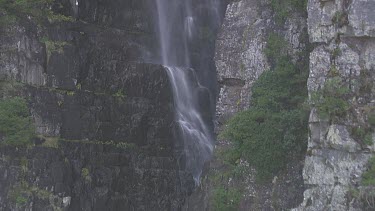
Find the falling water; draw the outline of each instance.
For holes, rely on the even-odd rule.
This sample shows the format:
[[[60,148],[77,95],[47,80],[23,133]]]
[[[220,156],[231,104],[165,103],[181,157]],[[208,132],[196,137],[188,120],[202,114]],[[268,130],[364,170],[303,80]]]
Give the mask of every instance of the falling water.
[[[171,83],[173,91],[176,110],[176,118],[179,128],[178,134],[183,141],[185,161],[185,167],[187,171],[191,172],[198,185],[204,163],[210,159],[213,149],[213,132],[207,125],[207,120],[203,119],[201,108],[202,100],[208,100],[201,98],[205,93],[209,93],[208,89],[199,84],[195,70],[191,68],[188,44],[196,32],[195,25],[195,18],[192,9],[192,4],[191,0],[156,0],[156,4],[158,13],[158,28],[160,40],[161,56],[162,64],[166,67]],[[216,0],[202,0],[210,3]]]

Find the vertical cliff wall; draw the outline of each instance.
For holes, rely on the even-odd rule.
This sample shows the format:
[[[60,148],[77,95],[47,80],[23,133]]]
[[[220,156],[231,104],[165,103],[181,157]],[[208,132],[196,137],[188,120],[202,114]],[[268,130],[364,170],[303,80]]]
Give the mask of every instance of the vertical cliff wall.
[[[159,64],[158,60],[160,47],[153,14],[155,10],[153,2],[136,0],[116,1],[55,1],[49,7],[62,21],[54,21],[50,19],[39,19],[19,13],[19,19],[0,28],[0,94],[2,102],[16,96],[26,99],[37,135],[29,144],[13,146],[0,146],[0,210],[179,210],[187,196],[191,194],[195,184],[193,177],[184,167],[181,150],[175,132],[175,110],[171,85],[166,68]],[[212,119],[215,96],[216,83],[206,79],[216,74],[213,59],[214,41],[219,24],[214,17],[208,18],[207,13],[215,14],[221,17],[224,4],[215,9],[198,0],[192,9],[196,15],[196,35],[190,42],[192,63],[203,85],[207,86],[212,95],[200,97],[209,103],[199,104],[208,123]],[[1,18],[8,13],[0,10]],[[6,140],[0,133],[0,143]],[[217,4],[216,0],[209,3]]]
[[[291,160],[286,171],[274,178],[272,184],[258,185],[253,180],[254,169],[247,173],[250,177],[243,182],[236,181],[235,176],[230,176],[228,180],[221,181],[225,188],[223,199],[231,198],[239,204],[232,205],[237,209],[245,210],[270,209],[289,209],[297,206],[303,200],[302,204],[295,210],[372,210],[374,206],[371,186],[364,185],[363,174],[371,167],[368,161],[373,155],[374,125],[370,121],[374,111],[374,46],[373,42],[374,32],[374,2],[365,0],[333,1],[309,0],[307,8],[308,17],[299,11],[290,12],[283,24],[278,23],[277,17],[282,8],[272,8],[272,1],[249,1],[242,0],[229,3],[222,29],[218,38],[215,59],[217,67],[220,92],[217,105],[218,131],[225,127],[226,120],[238,112],[248,108],[251,103],[251,87],[263,72],[268,70],[272,65],[264,53],[267,43],[267,37],[272,31],[281,34],[289,43],[290,51],[295,53],[294,59],[302,58],[300,52],[309,62],[309,76],[307,84],[309,92],[309,103],[312,108],[309,123],[308,146],[305,158],[299,157],[300,162]],[[220,161],[222,154],[217,154],[211,165],[211,174],[228,172],[225,164]],[[202,186],[202,191],[214,195],[212,178],[208,177],[208,186]],[[231,147],[231,143],[220,139],[216,150],[221,151]],[[236,193],[227,190],[235,190],[247,184],[245,194],[241,192],[239,202]],[[311,54],[309,48],[305,48],[310,42],[313,46]],[[245,163],[245,168],[252,169]],[[277,192],[280,187],[283,193]]]
[[[306,10],[292,10],[284,21],[278,21],[276,12],[269,1],[247,0],[230,1],[228,5],[223,23],[216,42],[215,61],[217,69],[219,89],[218,99],[216,109],[216,132],[220,133],[229,119],[238,112],[248,109],[251,103],[251,88],[262,73],[269,70],[272,65],[265,53],[268,38],[272,34],[277,34],[285,40],[288,47],[287,51],[292,57],[294,62],[306,60],[308,40],[307,33]],[[255,180],[255,169],[251,167],[244,161],[237,161],[239,167],[236,174],[231,171],[232,166],[225,164],[223,152],[232,147],[231,142],[220,137],[217,140],[214,158],[207,170],[202,184],[185,205],[185,210],[259,210],[286,209],[294,207],[302,202],[304,188],[302,176],[302,157],[291,160],[286,170],[275,177],[274,181],[266,184],[258,184]]]
[[[363,0],[339,1],[326,1],[310,0],[308,6],[308,21],[310,41],[316,45],[310,56],[310,71],[308,83],[310,98],[319,90],[327,90],[323,87],[330,86],[332,79],[341,81],[334,89],[348,89],[346,96],[335,95],[336,101],[342,99],[348,103],[348,108],[341,116],[334,114],[329,118],[323,118],[319,112],[319,105],[311,111],[309,127],[310,131],[307,156],[305,161],[303,174],[305,183],[308,188],[304,194],[304,202],[298,210],[360,210],[373,209],[373,204],[369,203],[371,196],[366,200],[362,196],[364,191],[371,194],[371,190],[363,186],[362,176],[368,167],[367,164],[374,151],[374,135],[368,120],[374,108],[374,69],[375,44],[374,36],[375,18],[374,14],[375,2]],[[359,135],[357,131],[366,131],[367,135]]]

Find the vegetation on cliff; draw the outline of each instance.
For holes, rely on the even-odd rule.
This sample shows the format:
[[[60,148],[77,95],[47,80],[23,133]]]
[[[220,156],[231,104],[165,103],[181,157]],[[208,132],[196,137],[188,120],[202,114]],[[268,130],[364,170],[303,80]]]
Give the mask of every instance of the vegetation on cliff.
[[[42,22],[43,20],[47,20],[51,22],[60,21],[70,21],[73,19],[70,17],[55,13],[51,9],[54,3],[54,0],[0,0],[0,25],[7,25],[13,23],[18,20],[27,18],[28,19],[33,19],[37,22]]]
[[[227,127],[220,136],[230,140],[234,143],[234,147],[226,153],[228,153],[227,158],[229,162],[234,163],[240,159],[244,159],[257,170],[257,179],[261,182],[268,181],[276,174],[286,166],[288,159],[297,155],[303,154],[306,146],[307,132],[308,114],[307,110],[303,106],[307,96],[306,80],[308,75],[307,70],[304,66],[294,64],[291,57],[287,52],[287,46],[283,38],[276,34],[271,34],[268,39],[267,46],[265,52],[271,64],[272,68],[261,75],[252,88],[252,101],[250,109],[239,113],[229,121]]]
[[[35,130],[33,126],[32,122],[26,102],[24,99],[17,97],[9,98],[0,99],[0,137],[1,143],[11,145],[27,145],[31,143],[30,140],[33,138]]]
[[[307,0],[271,0],[271,6],[274,11],[275,15],[275,21],[279,24],[283,24],[288,17],[294,12],[306,12],[307,4]]]
[[[345,84],[342,78],[338,77],[328,78],[325,83],[324,87],[318,91],[312,94],[311,102],[317,110],[321,118],[326,119],[330,119],[333,121],[344,116],[349,109],[349,104],[347,99],[349,95],[349,88]]]

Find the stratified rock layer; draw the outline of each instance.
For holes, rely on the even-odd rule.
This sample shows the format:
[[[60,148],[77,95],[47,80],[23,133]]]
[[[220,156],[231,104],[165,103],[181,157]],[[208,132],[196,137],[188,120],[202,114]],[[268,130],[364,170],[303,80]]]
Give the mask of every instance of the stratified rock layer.
[[[179,156],[180,145],[174,134],[174,110],[171,86],[165,69],[162,65],[147,63],[153,59],[150,53],[155,49],[152,17],[144,15],[150,12],[149,4],[144,1],[117,1],[113,0],[104,4],[100,1],[79,1],[78,7],[74,1],[61,1],[62,8],[58,7],[55,11],[75,17],[74,21],[37,26],[33,20],[27,20],[0,29],[0,77],[3,84],[13,80],[23,84],[14,92],[26,98],[39,136],[35,139],[33,148],[4,146],[0,147],[0,210],[54,210],[58,209],[71,210],[178,210],[194,188],[193,178],[182,166],[183,161]],[[0,90],[0,97],[6,96],[5,90]]]

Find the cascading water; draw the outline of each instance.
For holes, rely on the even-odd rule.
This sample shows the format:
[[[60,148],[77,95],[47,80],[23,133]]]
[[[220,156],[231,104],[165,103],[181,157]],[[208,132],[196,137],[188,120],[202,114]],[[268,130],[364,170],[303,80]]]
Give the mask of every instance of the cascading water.
[[[176,108],[176,118],[179,125],[180,135],[183,140],[184,146],[184,153],[186,157],[185,163],[186,169],[192,173],[197,184],[199,183],[199,180],[204,163],[210,158],[213,150],[213,138],[210,132],[206,126],[198,107],[196,92],[198,88],[203,88],[197,84],[194,70],[188,68],[174,67],[167,67],[173,90]]]
[[[205,99],[201,96],[209,96],[209,91],[199,83],[199,79],[194,69],[191,68],[189,47],[189,43],[196,33],[195,19],[192,8],[192,0],[156,0],[158,23],[158,30],[160,39],[161,63],[167,68],[173,91],[176,110],[176,118],[179,128],[178,135],[183,141],[184,151],[183,149],[185,168],[187,171],[191,172],[198,185],[204,163],[208,161],[212,154],[214,141],[212,128],[207,125],[207,119],[203,119],[202,106],[202,100],[210,101],[210,96]],[[200,0],[216,6],[217,0]]]

